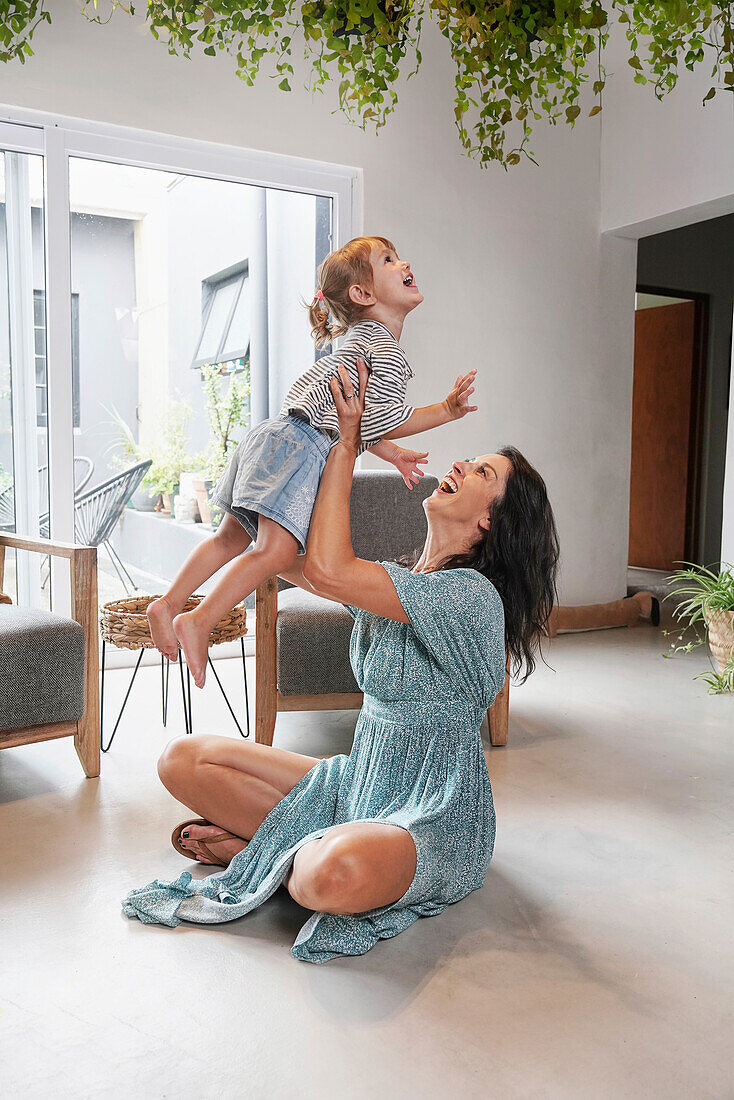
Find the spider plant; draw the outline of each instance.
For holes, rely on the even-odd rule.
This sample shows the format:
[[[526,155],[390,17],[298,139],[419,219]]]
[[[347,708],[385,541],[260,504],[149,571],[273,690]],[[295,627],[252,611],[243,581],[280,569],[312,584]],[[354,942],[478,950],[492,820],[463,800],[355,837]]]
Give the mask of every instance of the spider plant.
[[[705,641],[709,631],[709,614],[719,612],[734,612],[734,573],[731,568],[723,565],[718,573],[711,568],[687,562],[680,562],[684,567],[673,572],[666,580],[676,587],[664,599],[674,598],[679,601],[673,611],[673,616],[682,631],[693,626],[697,632],[695,641],[689,641],[683,644],[671,643],[671,652],[664,654],[667,658],[679,652],[688,652]],[[703,679],[712,693],[728,693],[734,691],[734,655],[721,672],[712,664],[712,671],[700,674],[693,679]],[[699,624],[703,625],[704,637],[698,633]],[[682,643],[684,635],[680,632],[677,641]],[[664,631],[665,635],[676,631]]]

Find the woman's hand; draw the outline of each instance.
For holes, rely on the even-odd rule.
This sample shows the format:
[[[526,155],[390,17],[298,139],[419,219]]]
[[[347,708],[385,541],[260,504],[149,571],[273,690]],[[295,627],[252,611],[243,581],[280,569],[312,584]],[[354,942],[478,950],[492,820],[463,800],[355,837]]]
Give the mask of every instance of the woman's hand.
[[[339,380],[334,375],[330,380],[330,386],[339,421],[340,441],[357,451],[361,441],[361,421],[364,411],[365,395],[369,374],[366,362],[362,357],[358,357],[357,366],[359,382],[355,391],[350,375],[344,366],[338,365]]]
[[[476,377],[477,371],[473,370],[463,376],[459,375],[452,389],[444,400],[444,404],[452,420],[459,419],[469,413],[477,410],[478,406],[470,406],[468,403],[470,395],[474,392],[473,384]]]
[[[397,447],[398,452],[392,462],[399,472],[408,488],[412,491],[414,483],[418,484],[425,472],[418,467],[428,462],[428,452],[423,452]]]

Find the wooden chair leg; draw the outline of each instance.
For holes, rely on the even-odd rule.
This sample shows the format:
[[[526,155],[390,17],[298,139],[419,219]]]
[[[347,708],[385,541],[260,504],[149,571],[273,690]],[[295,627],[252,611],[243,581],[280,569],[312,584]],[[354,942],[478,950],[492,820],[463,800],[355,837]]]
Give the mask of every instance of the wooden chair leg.
[[[85,635],[85,709],[82,718],[78,721],[74,741],[76,751],[87,777],[97,777],[100,773],[100,712],[97,559],[96,548],[80,548],[75,551],[71,566],[72,614],[84,629]]]
[[[90,778],[98,777],[100,773],[100,729],[98,717],[99,713],[98,708],[93,708],[95,714],[89,715],[89,706],[83,717],[77,724],[77,731],[74,736],[74,746],[86,776]]]
[[[277,582],[274,577],[258,587],[256,597],[256,694],[255,717],[255,739],[257,744],[272,745],[277,709],[277,644],[276,629],[277,607]]]
[[[507,673],[504,684],[487,713],[490,738],[490,742],[493,747],[506,746],[508,739],[509,709],[509,699],[510,677]]]

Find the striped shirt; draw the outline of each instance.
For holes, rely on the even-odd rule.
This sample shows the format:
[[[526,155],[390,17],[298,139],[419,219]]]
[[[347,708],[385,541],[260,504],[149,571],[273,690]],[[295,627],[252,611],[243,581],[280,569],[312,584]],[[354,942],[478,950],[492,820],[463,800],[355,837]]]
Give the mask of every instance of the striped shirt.
[[[280,414],[304,417],[315,427],[324,431],[335,441],[339,439],[338,418],[329,383],[331,377],[338,376],[337,367],[341,364],[347,369],[355,389],[359,389],[356,359],[362,355],[371,370],[365,397],[365,407],[361,425],[362,444],[358,454],[378,442],[385,434],[407,421],[415,409],[405,404],[406,384],[414,374],[400,345],[388,328],[378,321],[366,320],[355,323],[348,331],[344,341],[338,350],[320,358],[313,366],[295,381],[287,395]]]

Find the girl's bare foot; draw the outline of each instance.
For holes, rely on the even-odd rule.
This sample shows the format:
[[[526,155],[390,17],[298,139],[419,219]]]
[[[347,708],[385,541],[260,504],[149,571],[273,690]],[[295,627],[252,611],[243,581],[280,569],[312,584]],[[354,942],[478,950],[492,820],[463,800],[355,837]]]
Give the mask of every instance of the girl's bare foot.
[[[197,688],[203,688],[205,682],[210,632],[208,628],[202,625],[195,610],[175,616],[173,620],[173,628]]]
[[[208,843],[211,838],[222,834],[223,830],[213,825],[189,825],[180,836],[180,845],[192,853],[198,861],[205,864],[227,866],[235,856],[247,846],[247,842],[241,838],[231,834],[225,839],[217,840],[213,845]],[[210,859],[204,850],[202,850],[199,841],[204,842],[216,859]]]
[[[148,606],[146,614],[149,624],[152,639],[157,649],[170,661],[176,662],[178,654],[178,643],[173,627],[173,621],[174,613],[163,596],[151,602]]]

